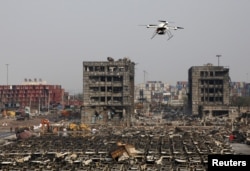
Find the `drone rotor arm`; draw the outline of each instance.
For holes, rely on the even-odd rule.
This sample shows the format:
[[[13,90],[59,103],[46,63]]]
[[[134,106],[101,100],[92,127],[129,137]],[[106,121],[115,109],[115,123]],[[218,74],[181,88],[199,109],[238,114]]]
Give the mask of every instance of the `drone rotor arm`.
[[[145,26],[147,26],[147,28],[157,28],[159,26],[154,24],[150,24]]]
[[[169,30],[173,30],[184,29],[183,27],[173,26],[167,26],[168,31]]]

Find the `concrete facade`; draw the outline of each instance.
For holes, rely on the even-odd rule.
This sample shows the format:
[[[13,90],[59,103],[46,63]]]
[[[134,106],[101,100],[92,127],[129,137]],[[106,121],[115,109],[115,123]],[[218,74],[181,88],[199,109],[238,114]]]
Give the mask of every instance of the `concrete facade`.
[[[194,66],[189,69],[188,74],[189,85],[188,102],[190,111],[193,115],[204,114],[220,115],[229,114],[230,109],[229,108],[230,86],[229,68],[226,68],[222,66],[213,66],[212,64],[208,64],[203,66]]]
[[[98,118],[105,122],[115,120],[113,119],[122,120],[130,124],[131,113],[132,114],[134,110],[134,75],[135,77],[134,69],[135,63],[131,61],[127,58],[120,59],[116,61],[112,58],[108,56],[108,61],[94,61],[90,62],[86,61],[83,62],[83,96],[85,115],[85,121],[93,118],[92,122],[96,122],[94,120]]]

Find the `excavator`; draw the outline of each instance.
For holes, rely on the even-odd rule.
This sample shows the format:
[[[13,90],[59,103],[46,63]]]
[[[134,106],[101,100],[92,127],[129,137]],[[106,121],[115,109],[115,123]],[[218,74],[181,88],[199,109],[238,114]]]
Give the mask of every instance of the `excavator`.
[[[37,134],[34,129],[36,128],[32,127],[16,127],[15,130],[16,135],[17,139],[25,139],[29,138],[33,136],[37,136]],[[50,131],[50,123],[48,119],[45,118],[41,119],[40,126],[38,126],[39,129],[41,125],[41,130],[44,134],[45,131],[48,132]],[[46,131],[45,129],[46,127]]]
[[[47,132],[49,132],[50,123],[48,119],[45,118],[41,119],[42,132],[43,130],[43,133],[46,125],[47,128]]]
[[[61,111],[61,116],[67,118],[71,115],[72,111],[67,109],[65,109]]]
[[[86,124],[82,123],[75,123],[73,122],[69,124],[68,129],[71,131],[85,131],[83,130],[88,131],[90,132],[91,130]]]
[[[11,109],[2,109],[1,111],[2,117],[7,118],[15,118],[16,116],[16,111]]]
[[[81,116],[80,112],[70,109],[67,108],[67,109],[62,110],[61,113],[61,117],[63,117],[65,119],[74,119],[81,118]]]

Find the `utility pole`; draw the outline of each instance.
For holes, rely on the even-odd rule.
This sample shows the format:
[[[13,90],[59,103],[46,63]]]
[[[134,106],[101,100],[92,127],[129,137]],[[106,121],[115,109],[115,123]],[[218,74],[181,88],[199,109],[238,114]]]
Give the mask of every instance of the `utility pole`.
[[[147,71],[144,70],[143,73],[144,71],[144,85],[145,83],[145,77],[147,73],[148,75]]]
[[[7,86],[8,84],[8,68],[9,64],[6,64],[7,70]]]
[[[48,89],[48,105],[47,103],[48,107],[48,114],[50,111],[50,91]]]
[[[218,59],[218,67],[220,63],[219,62],[219,58],[223,55],[216,55],[216,56]]]
[[[144,85],[145,83],[145,75],[146,71],[144,69],[143,73],[144,71]]]
[[[40,98],[39,96],[39,100],[38,109],[38,115],[40,115]]]

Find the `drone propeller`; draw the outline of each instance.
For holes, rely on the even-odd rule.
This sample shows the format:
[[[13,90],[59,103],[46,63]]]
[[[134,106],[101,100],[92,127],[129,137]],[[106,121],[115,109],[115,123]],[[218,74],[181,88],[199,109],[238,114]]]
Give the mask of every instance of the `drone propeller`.
[[[177,29],[185,29],[182,27],[177,27]]]
[[[154,27],[155,27],[159,25],[154,24],[150,24],[144,25],[146,24],[142,25],[138,25],[141,26]]]
[[[157,20],[160,22],[166,23],[168,21],[162,20]]]
[[[160,20],[158,20],[159,22],[166,23],[175,23],[172,21]]]
[[[159,25],[154,24],[149,24],[146,26],[154,26],[152,27],[157,26]]]
[[[155,24],[149,24],[147,25],[138,25],[141,26],[146,26],[146,28],[155,28],[159,26]]]

